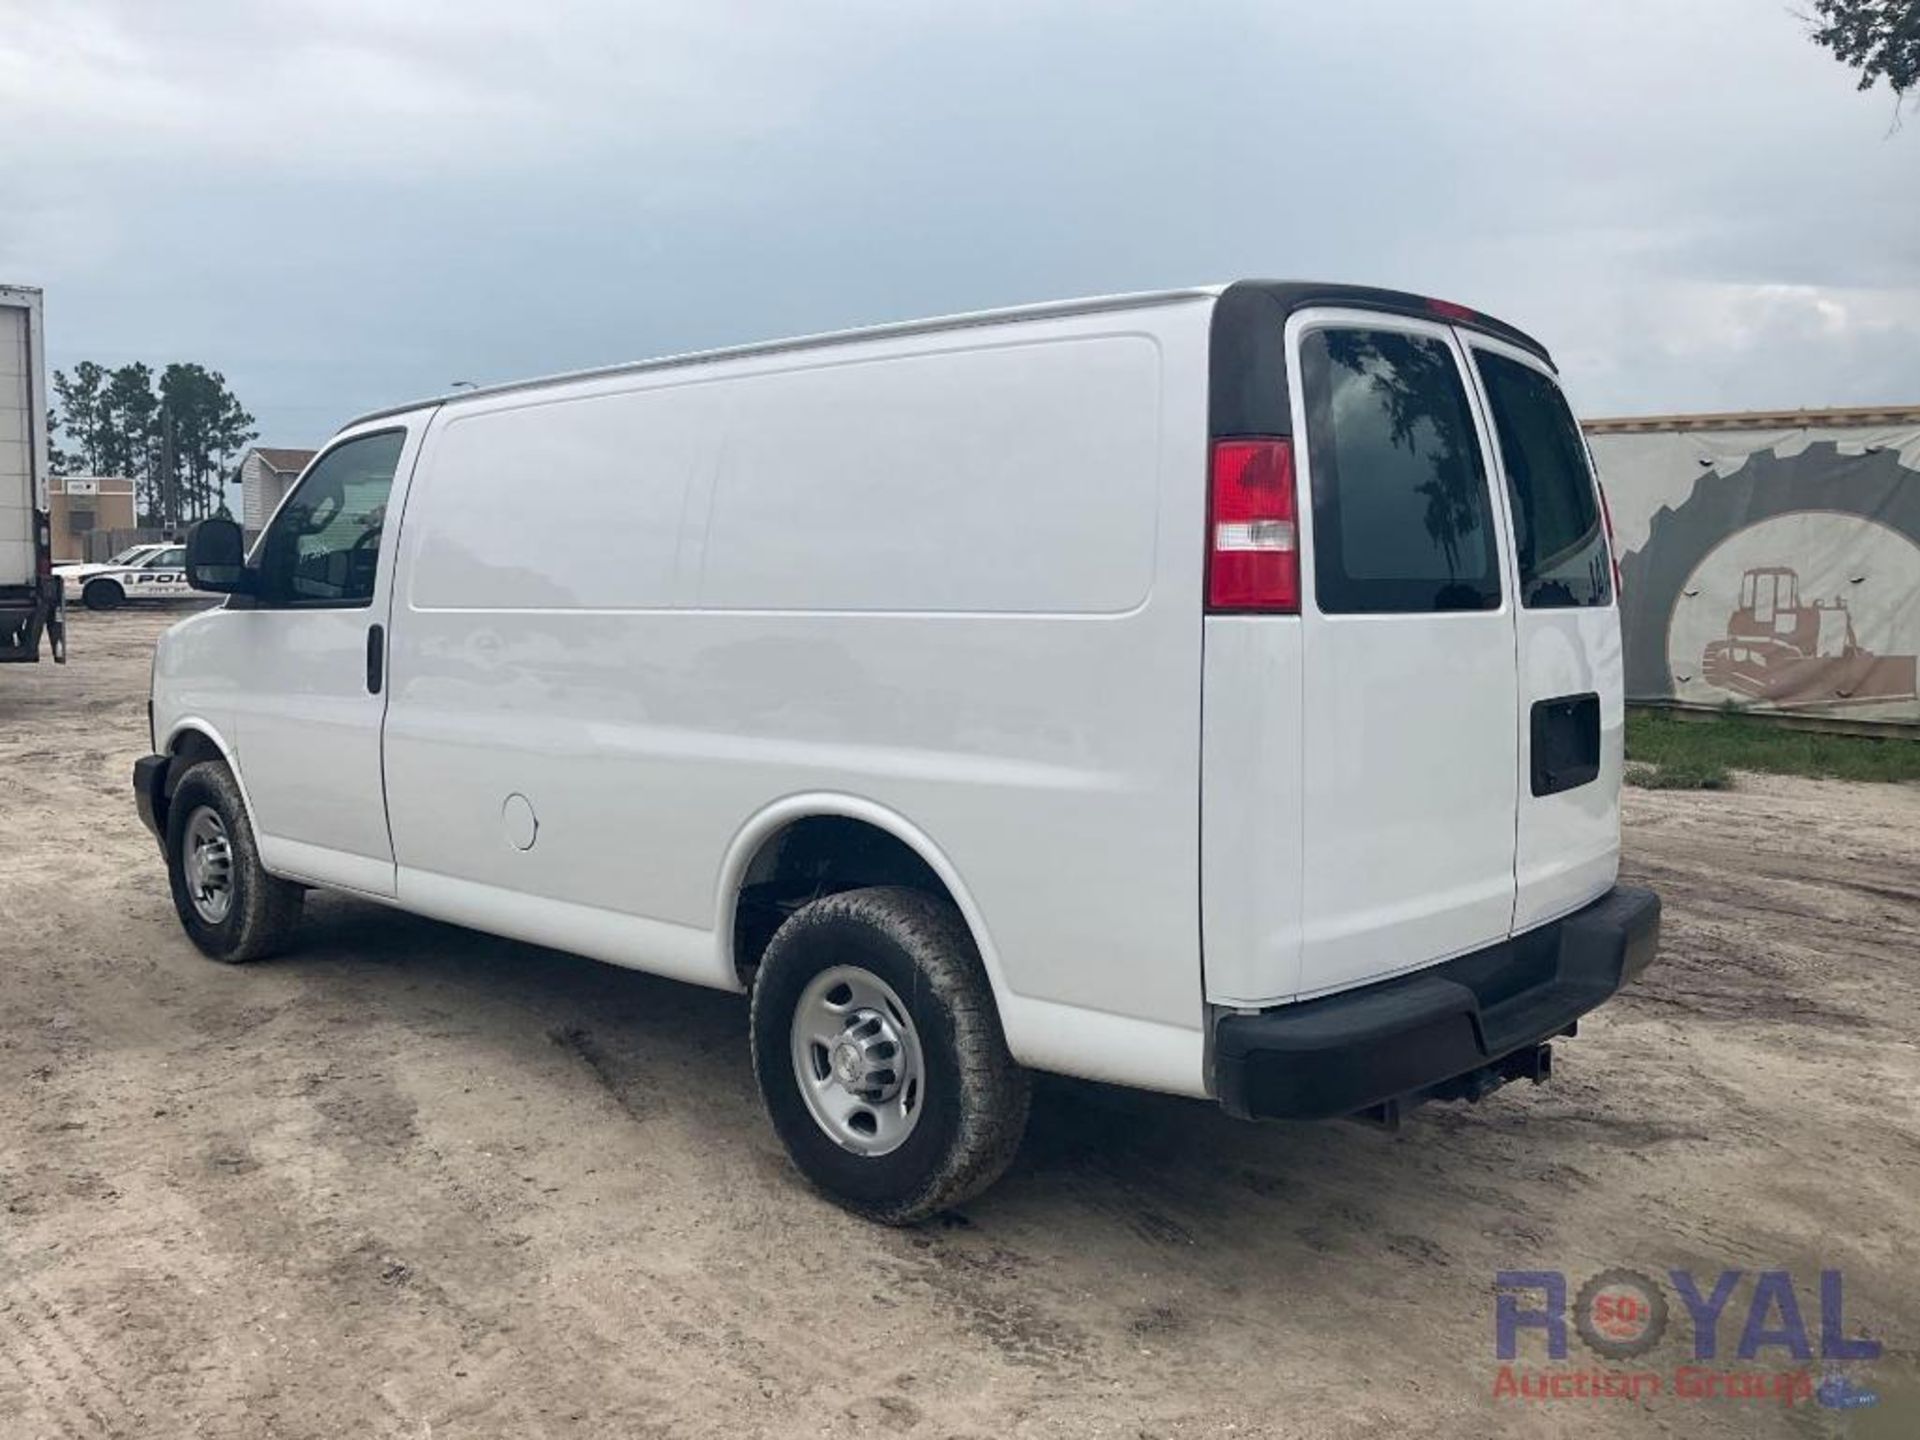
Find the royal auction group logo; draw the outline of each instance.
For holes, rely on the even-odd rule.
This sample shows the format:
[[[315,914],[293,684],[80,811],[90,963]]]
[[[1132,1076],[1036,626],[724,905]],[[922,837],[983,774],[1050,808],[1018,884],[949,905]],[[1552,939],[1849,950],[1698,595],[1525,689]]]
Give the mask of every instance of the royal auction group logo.
[[[1790,1271],[1721,1270],[1709,1286],[1689,1270],[1669,1269],[1664,1283],[1639,1269],[1617,1267],[1600,1270],[1575,1288],[1556,1270],[1499,1271],[1495,1283],[1496,1399],[1528,1401],[1644,1399],[1650,1396],[1819,1405],[1842,1410],[1871,1405],[1878,1399],[1857,1368],[1881,1356],[1880,1341],[1851,1332],[1845,1321],[1843,1276],[1838,1270],[1821,1270],[1814,1286],[1798,1287]],[[1663,1368],[1645,1362],[1671,1332],[1676,1305],[1692,1329],[1689,1358]],[[1547,1362],[1569,1362],[1573,1335],[1598,1363],[1520,1364],[1522,1338],[1537,1333]],[[1722,1356],[1722,1329],[1731,1336],[1738,1325],[1731,1361]]]
[[[1663,1289],[1649,1277],[1633,1269],[1613,1268],[1596,1273],[1579,1290],[1574,1307],[1574,1325],[1579,1336],[1593,1352],[1607,1359],[1620,1360],[1635,1358],[1652,1350],[1663,1336],[1669,1315]]]

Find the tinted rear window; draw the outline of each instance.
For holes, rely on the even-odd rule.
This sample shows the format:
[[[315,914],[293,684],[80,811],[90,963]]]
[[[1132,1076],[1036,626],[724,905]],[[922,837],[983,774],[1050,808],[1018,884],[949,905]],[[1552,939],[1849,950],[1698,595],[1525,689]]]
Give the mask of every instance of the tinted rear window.
[[[1512,505],[1522,602],[1533,609],[1606,605],[1610,598],[1610,568],[1601,516],[1581,434],[1562,394],[1550,377],[1530,366],[1489,352],[1477,351],[1476,362],[1489,399]]]
[[[1501,598],[1488,488],[1461,375],[1450,347],[1438,339],[1389,330],[1332,328],[1308,332],[1300,342],[1314,517],[1315,594],[1322,613],[1429,612],[1496,608]]]

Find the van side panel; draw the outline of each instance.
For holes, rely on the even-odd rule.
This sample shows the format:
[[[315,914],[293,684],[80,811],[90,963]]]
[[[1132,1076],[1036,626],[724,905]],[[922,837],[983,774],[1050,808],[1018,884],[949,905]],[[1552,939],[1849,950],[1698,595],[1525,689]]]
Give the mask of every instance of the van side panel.
[[[733,988],[723,867],[736,839],[783,796],[847,795],[925,838],[965,892],[1016,1057],[1046,1067],[1196,1094],[1205,1091],[1198,930],[1200,623],[1208,298],[1140,310],[1055,318],[589,380],[451,405],[430,434],[405,516],[389,669],[388,794],[402,904],[564,946],[536,912],[589,918],[601,958]],[[519,795],[538,819],[531,846],[509,822]],[[647,935],[672,935],[671,954],[653,954]]]
[[[673,604],[683,517],[717,446],[717,397],[701,386],[559,400],[451,417],[436,431],[432,483],[458,490],[411,504],[408,516],[416,521],[408,595],[415,606],[439,611],[661,609]]]
[[[1203,762],[1202,897],[1207,997],[1214,1005],[1256,1007],[1297,993],[1301,960],[1303,845],[1302,763],[1304,698],[1300,623],[1293,617],[1219,615],[1206,619]]]
[[[714,486],[697,602],[701,608],[811,613],[838,611],[1042,615],[1121,614],[1144,603],[1153,588],[1157,520],[1160,354],[1148,335],[1106,335],[915,355],[867,365],[806,368],[745,378],[728,386],[729,424]]]

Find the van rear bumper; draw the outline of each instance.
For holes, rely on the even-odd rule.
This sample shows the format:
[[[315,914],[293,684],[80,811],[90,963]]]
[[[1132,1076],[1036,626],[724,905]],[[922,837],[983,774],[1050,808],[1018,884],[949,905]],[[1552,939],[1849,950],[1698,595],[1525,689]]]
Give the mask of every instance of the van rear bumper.
[[[1511,1079],[1523,1068],[1499,1063],[1562,1033],[1648,967],[1657,949],[1661,901],[1650,888],[1621,886],[1563,919],[1419,972],[1319,999],[1250,1014],[1226,1014],[1217,1021],[1214,1038],[1214,1086],[1222,1107],[1240,1118],[1323,1119],[1420,1098],[1476,1070]]]

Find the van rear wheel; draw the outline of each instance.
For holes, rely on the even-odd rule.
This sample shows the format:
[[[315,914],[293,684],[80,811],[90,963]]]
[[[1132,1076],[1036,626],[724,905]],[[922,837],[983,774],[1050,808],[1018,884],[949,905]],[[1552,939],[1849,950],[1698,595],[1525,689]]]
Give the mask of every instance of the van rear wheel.
[[[261,866],[255,839],[237,783],[224,763],[210,759],[191,766],[175,787],[168,807],[166,856],[173,899],[182,925],[192,942],[209,957],[229,964],[259,959],[283,949],[298,920],[303,894],[301,887],[269,875]]]
[[[795,1166],[822,1192],[854,1212],[891,1225],[914,1223],[974,1196],[1001,1176],[1019,1147],[1029,1108],[1029,1079],[1007,1050],[990,990],[965,924],[952,906],[923,892],[900,887],[874,887],[825,896],[791,915],[770,941],[754,983],[751,1024],[754,1071],[769,1115]]]

